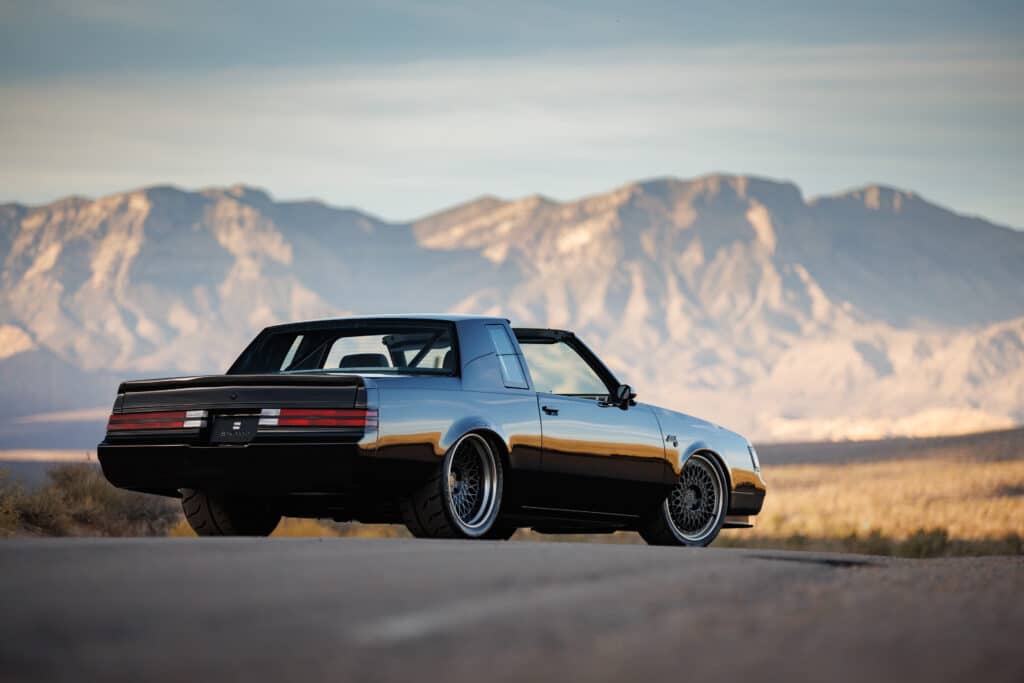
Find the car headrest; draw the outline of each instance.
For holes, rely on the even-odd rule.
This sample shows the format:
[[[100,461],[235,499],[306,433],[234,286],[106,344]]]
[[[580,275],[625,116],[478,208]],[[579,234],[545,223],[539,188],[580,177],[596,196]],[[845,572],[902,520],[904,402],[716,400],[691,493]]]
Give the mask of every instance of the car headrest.
[[[365,368],[390,367],[387,357],[383,354],[371,353],[363,353],[359,354],[352,354],[344,356],[339,363],[339,368],[349,368],[356,367]]]
[[[452,370],[454,369],[454,362],[455,362],[453,350],[449,349],[446,353],[443,359],[442,366],[443,369]]]

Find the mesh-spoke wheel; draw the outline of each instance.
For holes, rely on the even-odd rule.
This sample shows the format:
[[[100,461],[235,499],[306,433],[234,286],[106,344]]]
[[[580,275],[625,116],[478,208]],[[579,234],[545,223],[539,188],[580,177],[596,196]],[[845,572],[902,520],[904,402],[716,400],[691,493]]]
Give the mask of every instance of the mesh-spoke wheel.
[[[503,480],[501,461],[488,440],[481,434],[471,433],[465,435],[450,449],[434,476],[402,504],[404,522],[416,537],[435,537],[488,538],[497,517],[501,500]]]
[[[720,467],[710,456],[700,453],[692,455],[686,462],[678,482],[655,512],[647,518],[640,530],[641,534],[649,543],[663,545],[707,546],[717,537],[725,518],[727,490],[725,478]]]
[[[486,522],[489,526],[497,504],[498,468],[497,460],[490,446],[484,438],[475,434],[470,434],[460,440],[454,450],[453,457],[445,459],[444,475],[447,482],[446,497],[456,522],[469,531],[476,531]]]

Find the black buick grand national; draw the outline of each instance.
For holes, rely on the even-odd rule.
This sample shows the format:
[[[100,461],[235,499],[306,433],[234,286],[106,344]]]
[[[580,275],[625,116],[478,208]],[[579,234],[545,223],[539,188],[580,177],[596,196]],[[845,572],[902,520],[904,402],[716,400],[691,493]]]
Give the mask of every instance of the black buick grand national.
[[[694,417],[642,403],[573,333],[561,330],[512,328],[506,319],[462,316],[384,316],[304,322],[270,327],[261,332],[224,375],[123,382],[119,389],[99,456],[106,477],[118,487],[180,498],[189,523],[200,535],[267,535],[284,516],[405,524],[415,536],[506,540],[521,526],[545,533],[589,533],[636,530],[651,544],[705,546],[725,527],[749,527],[766,494],[755,449],[745,437]]]

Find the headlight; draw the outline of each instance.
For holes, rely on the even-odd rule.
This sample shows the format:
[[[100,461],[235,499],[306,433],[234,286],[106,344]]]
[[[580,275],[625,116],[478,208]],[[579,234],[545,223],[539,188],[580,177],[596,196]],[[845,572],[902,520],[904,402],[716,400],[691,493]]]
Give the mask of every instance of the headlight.
[[[758,456],[756,450],[752,444],[748,444],[748,450],[750,457],[751,461],[755,471],[760,472],[760,465]]]

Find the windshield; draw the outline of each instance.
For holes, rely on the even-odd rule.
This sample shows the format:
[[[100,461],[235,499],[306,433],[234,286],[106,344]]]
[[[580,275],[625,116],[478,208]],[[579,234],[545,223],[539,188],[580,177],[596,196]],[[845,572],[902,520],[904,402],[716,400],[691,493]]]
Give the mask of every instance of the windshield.
[[[278,373],[324,371],[390,373],[455,374],[456,360],[453,344],[454,335],[451,323],[428,321],[369,321],[361,322],[343,321],[335,325],[266,331],[232,368],[231,373]]]

